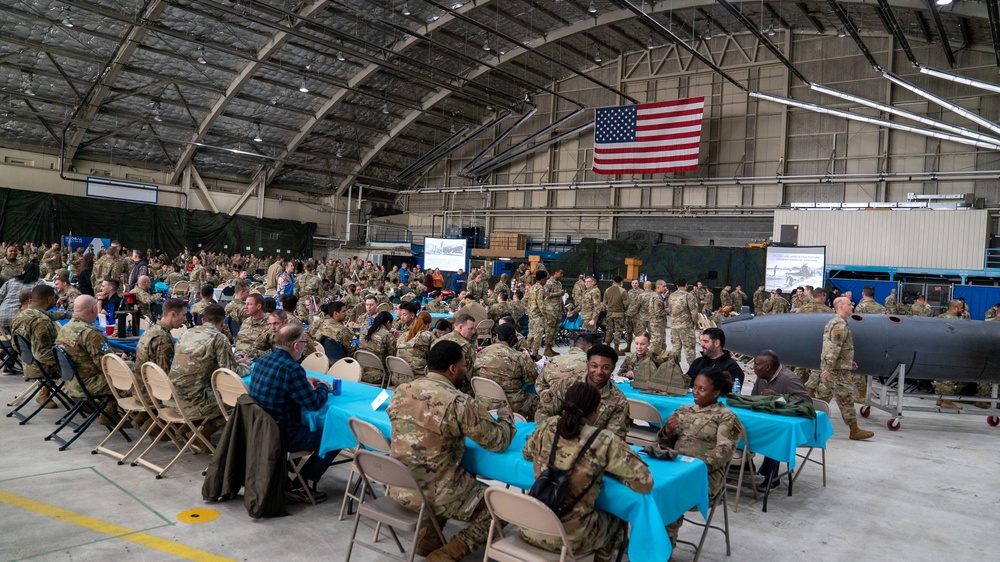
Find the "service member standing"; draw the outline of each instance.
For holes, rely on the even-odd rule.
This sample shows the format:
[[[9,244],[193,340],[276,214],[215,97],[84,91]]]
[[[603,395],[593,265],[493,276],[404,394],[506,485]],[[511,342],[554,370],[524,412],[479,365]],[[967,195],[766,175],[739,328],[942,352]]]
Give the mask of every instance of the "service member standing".
[[[826,290],[818,286],[811,294],[812,298],[796,309],[796,313],[825,313],[829,314],[835,312],[830,307],[826,306]],[[794,372],[800,379],[809,391],[813,395],[820,382],[820,372],[817,370],[812,370],[800,367],[795,367]]]
[[[564,318],[565,311],[563,299],[564,292],[561,281],[563,274],[563,269],[557,269],[545,283],[544,292],[545,342],[545,356],[553,357],[559,354],[552,350],[560,321]]]
[[[602,300],[600,291],[597,287],[597,281],[592,277],[585,278],[585,290],[582,295],[580,301],[577,301],[581,306],[582,327],[586,330],[594,331],[598,329],[598,321],[599,315],[602,309]]]
[[[603,303],[606,311],[604,343],[611,345],[621,357],[625,354],[626,350],[618,350],[622,333],[625,328],[625,307],[628,296],[626,292],[621,286],[622,278],[616,275],[611,286],[604,292]]]
[[[636,334],[641,333],[646,329],[640,325],[640,317],[641,296],[643,292],[638,279],[631,280],[631,288],[628,292],[627,299],[625,317],[626,340],[624,352],[630,351],[632,342]]]
[[[761,284],[753,294],[752,301],[755,315],[759,315],[763,313],[763,305],[768,296],[768,295],[763,284]]]
[[[544,306],[544,285],[549,274],[544,270],[540,269],[535,272],[535,282],[531,286],[525,299],[526,312],[528,316],[528,335],[527,342],[530,353],[533,357],[538,357],[538,350],[544,344],[545,329]]]
[[[872,438],[875,433],[859,429],[853,400],[854,390],[850,373],[858,367],[854,360],[854,346],[850,327],[847,322],[852,312],[852,302],[845,297],[839,297],[834,302],[835,315],[826,325],[824,330],[822,352],[820,361],[821,377],[816,393],[818,398],[830,403],[835,397],[844,422],[850,427],[850,440],[862,440]]]
[[[695,331],[698,321],[698,304],[694,296],[687,289],[687,283],[685,279],[681,278],[677,280],[677,290],[669,298],[669,307],[671,318],[671,345],[678,358],[682,352],[690,366],[695,360],[696,353],[695,348],[696,344]],[[656,344],[651,342],[651,352],[655,355],[662,353],[663,349],[657,349]],[[657,336],[655,333],[651,333],[654,342]]]
[[[663,353],[666,349],[666,338],[667,320],[666,299],[667,287],[665,281],[661,280],[657,280],[655,284],[655,289],[645,302],[648,329],[651,336],[651,351],[655,354]]]

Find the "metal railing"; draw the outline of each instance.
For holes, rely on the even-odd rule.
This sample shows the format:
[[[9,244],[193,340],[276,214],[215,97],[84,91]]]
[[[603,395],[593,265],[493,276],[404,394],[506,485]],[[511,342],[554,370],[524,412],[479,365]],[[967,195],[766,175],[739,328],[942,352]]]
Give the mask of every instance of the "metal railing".
[[[985,267],[988,269],[1000,269],[1000,248],[987,248],[985,258]]]

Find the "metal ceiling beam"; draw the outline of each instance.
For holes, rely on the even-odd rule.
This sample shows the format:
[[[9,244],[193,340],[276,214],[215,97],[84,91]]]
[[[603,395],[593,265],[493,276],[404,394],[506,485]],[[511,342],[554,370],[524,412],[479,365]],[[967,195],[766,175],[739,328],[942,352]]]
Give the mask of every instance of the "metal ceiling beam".
[[[791,30],[792,27],[788,21],[783,18],[778,9],[773,6],[768,2],[763,3],[765,10],[770,14],[771,18],[775,20],[781,28],[787,30]]]
[[[1000,67],[1000,2],[997,0],[986,0],[987,13],[990,27],[996,62],[997,66]]]
[[[807,4],[803,2],[797,2],[795,5],[818,33],[822,34],[825,32],[825,28],[822,23],[809,8]]]
[[[915,67],[920,66],[898,21],[888,0],[877,0],[878,3],[875,9],[881,20],[884,26],[895,39],[904,52],[911,65]]]
[[[926,43],[931,43],[933,40],[931,29],[922,10],[911,10],[920,27],[920,29]]]
[[[849,34],[862,54],[871,65],[878,71],[882,71],[882,66],[874,57],[861,37],[858,29],[849,16],[837,0],[827,0],[828,4],[835,14],[841,23],[842,29]]]
[[[129,59],[142,42],[147,32],[145,25],[132,25],[121,42],[111,60],[104,66],[87,97],[86,101],[81,104],[73,114],[74,119],[82,115],[81,124],[76,127],[65,148],[64,157],[67,164],[72,163],[76,152],[90,124],[96,116],[111,89],[113,84],[125,69]],[[142,21],[147,22],[157,19],[166,8],[166,4],[161,0],[150,0],[140,17]]]
[[[291,37],[287,32],[277,31],[256,53],[256,61],[247,63],[237,74],[226,88],[226,93],[218,99],[205,118],[198,125],[197,129],[191,137],[191,142],[201,142],[209,131],[223,114],[230,103],[234,100],[262,66],[262,62],[267,60],[283,46]],[[188,166],[198,147],[194,144],[185,146],[169,178],[169,184],[176,184],[184,170]],[[319,0],[301,5],[299,14],[307,18],[325,9],[328,4],[327,0]],[[290,27],[297,29],[304,25],[304,20],[299,19],[290,22]]]
[[[925,0],[927,6],[930,11],[946,58],[951,68],[955,67],[957,63],[953,52],[950,43],[942,18],[936,4],[935,0]]]
[[[720,5],[755,37],[760,41],[763,46],[797,78],[804,84],[809,84],[809,82],[784,54],[765,34],[758,26],[752,22],[738,9],[726,0],[717,0],[717,3]]]
[[[696,8],[696,12],[702,16],[709,24],[709,32],[712,28],[716,28],[726,35],[730,35],[731,33],[725,26],[710,14],[708,12],[705,8]]]

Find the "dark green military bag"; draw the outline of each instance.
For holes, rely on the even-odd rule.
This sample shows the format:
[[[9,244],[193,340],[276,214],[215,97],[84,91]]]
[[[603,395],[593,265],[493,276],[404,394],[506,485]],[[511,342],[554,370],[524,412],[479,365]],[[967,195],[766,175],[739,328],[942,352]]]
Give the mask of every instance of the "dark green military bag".
[[[653,370],[654,361],[646,361],[642,363],[645,368],[638,368],[633,371],[634,377],[632,387],[644,393],[673,396],[682,396],[687,394],[689,386],[687,376],[682,372],[676,355],[672,352],[666,352],[655,359],[664,361]]]

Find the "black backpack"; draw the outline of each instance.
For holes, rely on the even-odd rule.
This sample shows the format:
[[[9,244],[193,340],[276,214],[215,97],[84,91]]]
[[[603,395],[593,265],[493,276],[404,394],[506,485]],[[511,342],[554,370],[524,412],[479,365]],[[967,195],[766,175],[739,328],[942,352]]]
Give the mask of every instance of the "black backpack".
[[[570,470],[590,447],[600,432],[600,428],[596,428],[577,455],[569,469],[565,470],[559,469],[554,466],[556,451],[559,438],[558,431],[555,435],[546,468],[538,477],[528,493],[532,497],[539,500],[557,515],[560,519],[571,511],[578,501],[585,496],[600,476],[591,481],[581,493],[567,502],[566,498],[568,491]]]

